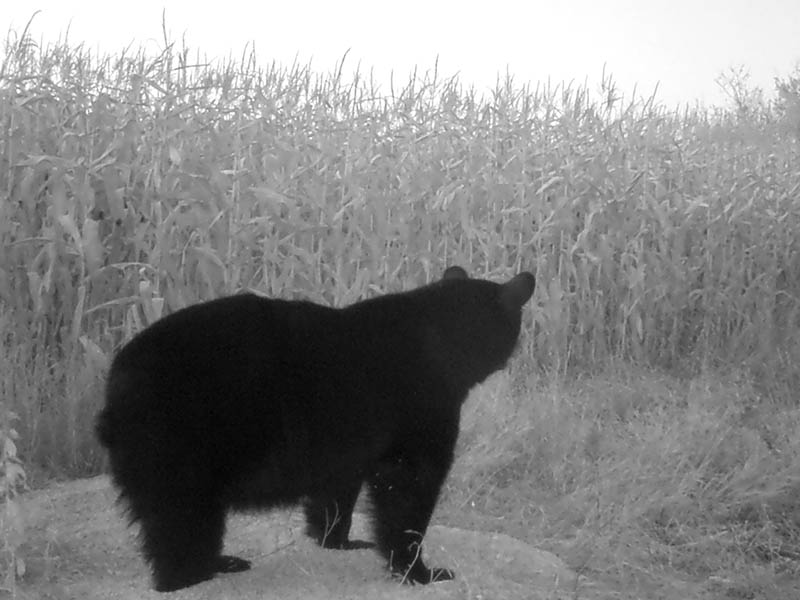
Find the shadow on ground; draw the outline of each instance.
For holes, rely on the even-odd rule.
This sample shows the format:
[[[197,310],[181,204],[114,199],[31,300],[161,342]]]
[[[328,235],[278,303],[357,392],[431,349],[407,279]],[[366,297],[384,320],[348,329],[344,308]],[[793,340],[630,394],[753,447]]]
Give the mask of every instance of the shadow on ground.
[[[27,542],[22,549],[28,568],[18,588],[18,597],[48,600],[76,599],[131,600],[166,598],[202,600],[297,599],[468,599],[491,598],[518,599],[613,598],[574,573],[557,557],[508,536],[433,526],[426,537],[426,555],[430,564],[456,569],[457,580],[425,586],[403,586],[389,578],[379,557],[372,550],[334,551],[320,549],[302,534],[302,516],[297,510],[230,516],[224,551],[252,560],[254,569],[243,573],[220,576],[214,580],[171,594],[159,594],[151,590],[148,572],[137,551],[136,528],[127,528],[107,477],[103,476],[54,486],[26,496],[23,501],[26,510]],[[357,513],[354,518],[353,538],[370,539],[366,519]]]

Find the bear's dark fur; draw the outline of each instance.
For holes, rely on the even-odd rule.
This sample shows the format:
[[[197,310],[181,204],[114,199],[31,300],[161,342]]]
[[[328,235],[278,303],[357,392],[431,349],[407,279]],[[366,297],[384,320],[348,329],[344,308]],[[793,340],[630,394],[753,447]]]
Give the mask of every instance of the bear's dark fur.
[[[248,569],[249,561],[221,554],[227,511],[278,507],[303,502],[309,535],[325,548],[366,547],[367,543],[348,540],[353,506],[364,481],[369,494],[376,546],[393,571],[409,582],[423,583],[454,578],[452,570],[426,567],[419,549],[441,488],[453,461],[461,408],[470,389],[506,364],[518,340],[522,308],[534,292],[535,278],[523,272],[504,284],[468,278],[463,269],[452,266],[438,282],[407,292],[381,296],[338,310],[303,301],[284,301],[243,294],[191,306],[163,318],[132,339],[115,357],[108,377],[105,408],[98,417],[97,434],[109,452],[112,477],[133,521],[140,524],[143,555],[152,566],[155,589],[165,591],[187,587],[221,573]]]

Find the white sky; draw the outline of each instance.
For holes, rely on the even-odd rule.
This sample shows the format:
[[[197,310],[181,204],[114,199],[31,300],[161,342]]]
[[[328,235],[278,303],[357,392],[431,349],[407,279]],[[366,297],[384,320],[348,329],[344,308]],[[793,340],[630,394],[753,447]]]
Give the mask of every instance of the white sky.
[[[490,88],[507,67],[518,82],[543,80],[588,82],[596,87],[605,64],[627,97],[637,83],[639,93],[649,95],[660,80],[658,97],[669,105],[700,99],[710,104],[724,101],[714,78],[731,66],[744,65],[751,71],[751,82],[772,93],[774,76],[788,76],[800,59],[800,0],[493,0],[474,3],[443,0],[384,2],[377,0],[290,0],[250,2],[228,0],[205,3],[198,0],[64,1],[55,0],[1,1],[0,36],[11,26],[19,32],[36,9],[43,10],[33,21],[34,38],[52,42],[70,26],[70,40],[112,52],[132,43],[157,49],[161,43],[161,9],[166,6],[167,28],[175,42],[185,35],[188,45],[212,56],[240,55],[243,45],[252,40],[263,59],[288,64],[296,57],[318,70],[329,71],[350,47],[345,67],[362,63],[362,73],[373,65],[378,79],[385,81],[393,68],[396,82],[404,83],[416,63],[422,71],[432,68],[438,54],[440,74],[460,74],[462,82]]]

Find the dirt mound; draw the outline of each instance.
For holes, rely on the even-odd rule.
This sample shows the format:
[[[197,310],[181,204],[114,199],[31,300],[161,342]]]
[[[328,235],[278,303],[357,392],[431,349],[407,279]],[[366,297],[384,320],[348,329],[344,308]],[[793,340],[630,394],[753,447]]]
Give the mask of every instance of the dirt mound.
[[[433,526],[426,537],[426,552],[430,564],[451,567],[458,573],[455,581],[426,586],[404,586],[390,580],[379,557],[371,550],[338,551],[322,550],[302,534],[303,520],[299,511],[230,516],[225,551],[253,561],[253,569],[240,574],[220,576],[211,581],[166,596],[152,591],[148,571],[137,550],[136,527],[127,528],[107,477],[96,478],[56,485],[24,497],[28,541],[22,548],[28,569],[19,587],[19,597],[40,599],[137,600],[152,598],[231,599],[346,599],[457,598],[552,599],[572,597],[578,585],[580,598],[609,597],[569,570],[557,557],[508,536]],[[353,537],[363,539],[371,537],[364,516],[354,515]]]

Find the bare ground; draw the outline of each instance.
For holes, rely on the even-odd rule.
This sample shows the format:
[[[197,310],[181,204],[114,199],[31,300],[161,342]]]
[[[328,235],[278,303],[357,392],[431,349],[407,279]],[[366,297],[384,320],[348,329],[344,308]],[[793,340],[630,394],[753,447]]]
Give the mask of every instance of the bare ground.
[[[430,564],[455,568],[457,580],[426,586],[403,586],[389,578],[378,555],[371,550],[335,551],[322,550],[302,534],[302,518],[297,510],[230,516],[225,551],[252,560],[252,570],[239,574],[220,576],[211,581],[171,594],[159,594],[151,590],[148,571],[137,550],[136,527],[127,528],[107,476],[53,485],[24,497],[27,543],[21,548],[27,567],[16,593],[17,598],[49,600],[145,600],[149,598],[233,599],[378,599],[425,598],[512,599],[619,598],[619,594],[607,591],[571,571],[557,556],[505,535],[433,526],[426,537],[426,555]],[[370,539],[365,517],[357,514],[354,519],[354,538]]]

